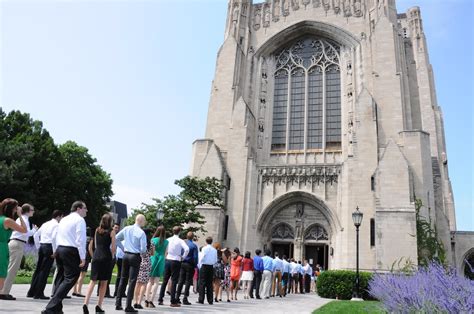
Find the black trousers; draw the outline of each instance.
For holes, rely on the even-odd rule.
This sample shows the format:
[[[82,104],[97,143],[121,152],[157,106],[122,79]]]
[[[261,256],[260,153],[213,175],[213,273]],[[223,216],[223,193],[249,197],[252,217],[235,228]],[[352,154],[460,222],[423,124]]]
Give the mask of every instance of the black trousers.
[[[116,259],[117,269],[117,276],[115,284],[115,291],[113,296],[116,297],[118,294],[120,281],[122,270],[122,259],[120,258],[121,259]]]
[[[255,288],[256,292],[256,296],[257,298],[260,297],[260,288],[262,277],[262,271],[255,270],[254,273],[254,278],[252,282],[252,284],[249,295],[252,297],[253,297],[253,291]]]
[[[53,252],[51,244],[41,244],[38,253],[38,259],[35,271],[32,278],[32,282],[29,290],[26,296],[33,297],[43,297],[45,288],[47,283],[47,279],[52,266],[54,261],[52,257]]]
[[[182,293],[183,285],[185,285],[184,296],[186,299],[189,295],[189,293],[190,287],[193,281],[194,271],[194,267],[193,263],[186,262],[182,262],[180,271],[179,282],[177,288],[177,292],[176,299],[179,299]]]
[[[181,262],[167,259],[165,262],[165,270],[163,282],[160,289],[159,302],[163,302],[165,291],[170,277],[172,281],[171,284],[171,304],[177,304],[176,293],[176,289],[179,277],[181,266]]]
[[[282,281],[283,285],[282,289],[283,291],[283,295],[286,295],[288,293],[290,284],[289,279],[290,281],[290,277],[288,272],[284,272],[282,275]]]
[[[124,257],[122,261],[122,270],[120,280],[119,289],[118,293],[116,297],[116,306],[122,306],[122,297],[124,294],[128,282],[128,287],[126,304],[126,308],[132,308],[132,302],[133,298],[141,261],[141,258],[139,254],[125,253]]]
[[[204,303],[204,296],[206,293],[208,303],[213,304],[213,265],[202,265],[202,266],[199,272],[199,297],[198,302]]]
[[[303,280],[304,282],[304,274],[299,273],[301,274],[298,275],[299,281],[299,291],[300,293],[304,293]]]
[[[309,274],[305,274],[304,279],[304,283],[305,291],[306,293],[310,293],[311,281],[311,276]]]
[[[46,307],[45,312],[48,313],[60,313],[62,310],[62,301],[66,296],[70,290],[75,284],[80,274],[80,267],[79,267],[81,260],[77,248],[69,247],[59,246],[56,251],[57,256],[56,261],[58,272],[54,295],[50,300]]]

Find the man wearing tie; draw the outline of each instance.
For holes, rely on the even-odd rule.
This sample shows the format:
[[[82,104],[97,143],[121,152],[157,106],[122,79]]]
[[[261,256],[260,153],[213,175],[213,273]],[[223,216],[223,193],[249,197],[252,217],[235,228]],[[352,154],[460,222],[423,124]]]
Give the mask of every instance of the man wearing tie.
[[[183,240],[178,237],[181,231],[181,227],[175,226],[173,229],[173,236],[167,239],[169,243],[168,246],[168,252],[165,263],[165,269],[164,278],[163,282],[161,286],[159,298],[159,305],[163,305],[163,300],[167,284],[170,278],[172,279],[171,286],[171,302],[170,307],[181,307],[176,297],[176,288],[181,266],[181,262],[185,259],[189,252],[189,248]]]
[[[123,310],[122,305],[122,297],[124,294],[128,282],[127,298],[125,312],[130,313],[136,313],[138,311],[132,307],[132,301],[139,271],[140,268],[141,258],[140,254],[146,252],[147,248],[147,241],[145,232],[141,229],[146,225],[146,220],[144,215],[138,214],[135,220],[135,224],[131,226],[128,226],[121,230],[116,236],[117,243],[123,240],[124,254],[122,264],[122,268],[119,289],[116,298],[116,310]]]
[[[38,258],[36,268],[32,278],[32,283],[26,297],[46,300],[50,298],[44,295],[44,290],[46,286],[48,276],[54,261],[53,246],[56,247],[56,242],[57,230],[59,223],[63,216],[63,212],[59,210],[54,210],[51,220],[43,224],[40,228],[34,235],[35,244],[38,250]]]
[[[85,265],[86,251],[86,224],[84,218],[87,214],[87,208],[85,203],[81,201],[75,201],[72,206],[70,214],[62,219],[57,228],[56,244],[57,248],[53,246],[53,250],[56,255],[56,261],[58,272],[61,276],[57,281],[57,286],[51,299],[42,313],[62,313],[62,301],[67,295],[78,279],[81,269]]]
[[[212,237],[207,237],[206,240],[207,245],[202,248],[200,258],[199,264],[200,268],[199,275],[199,298],[197,303],[204,304],[204,295],[206,291],[207,300],[209,304],[213,304],[213,285],[212,287],[213,279],[213,265],[217,263],[217,250],[211,245],[213,240]]]

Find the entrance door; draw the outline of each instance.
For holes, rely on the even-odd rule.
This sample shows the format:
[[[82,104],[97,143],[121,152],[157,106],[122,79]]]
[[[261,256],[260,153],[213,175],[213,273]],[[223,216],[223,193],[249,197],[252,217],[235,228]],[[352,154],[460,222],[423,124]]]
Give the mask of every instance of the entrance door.
[[[318,264],[323,267],[324,271],[328,269],[328,245],[324,244],[311,244],[309,245],[305,245],[305,259],[307,259],[309,263],[312,267],[316,266]]]
[[[272,253],[278,252],[280,258],[284,255],[286,255],[288,257],[290,257],[292,253],[292,243],[272,243]]]

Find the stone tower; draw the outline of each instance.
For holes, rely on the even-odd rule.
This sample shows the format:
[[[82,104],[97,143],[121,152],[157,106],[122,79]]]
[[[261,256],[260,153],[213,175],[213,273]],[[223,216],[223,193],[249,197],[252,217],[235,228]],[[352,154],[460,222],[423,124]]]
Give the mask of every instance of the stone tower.
[[[420,213],[435,224],[450,257],[450,232],[455,230],[455,211],[448,171],[442,114],[437,102],[433,77],[419,8],[415,7],[398,15],[394,0],[270,0],[255,4],[248,0],[229,0],[224,44],[218,52],[215,77],[212,85],[205,138],[194,141],[190,175],[201,177],[210,176],[222,179],[227,188],[225,192],[225,208],[203,207],[199,209],[206,217],[208,233],[224,245],[252,251],[257,248],[268,248],[299,259],[308,258],[312,264],[319,264],[326,268],[353,268],[355,256],[355,229],[351,216],[357,205],[364,214],[360,232],[360,262],[363,269],[388,269],[394,262],[402,257],[417,261],[415,199],[421,199],[424,205]]]

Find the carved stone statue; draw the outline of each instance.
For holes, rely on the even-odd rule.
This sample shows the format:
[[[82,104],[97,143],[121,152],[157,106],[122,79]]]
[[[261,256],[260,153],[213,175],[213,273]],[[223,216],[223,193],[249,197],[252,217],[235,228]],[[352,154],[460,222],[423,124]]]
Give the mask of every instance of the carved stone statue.
[[[325,11],[328,11],[330,8],[330,0],[322,0],[323,7]]]
[[[290,7],[289,1],[291,0],[282,0],[282,6],[283,10],[282,12],[283,16],[288,16],[290,11],[289,10],[289,5]]]
[[[313,6],[315,8],[320,7],[321,5],[321,0],[312,0]]]
[[[351,16],[351,6],[350,4],[351,0],[343,0],[343,8],[344,16],[347,17]]]
[[[311,1],[312,0],[302,0],[302,4],[306,7]]]
[[[270,8],[267,4],[264,9],[264,16],[263,27],[269,27],[270,24],[271,14]]]
[[[299,10],[300,6],[299,5],[299,0],[291,0],[291,4],[292,8],[294,11]]]
[[[333,0],[333,8],[335,13],[338,14],[341,10],[340,4],[340,0]]]
[[[276,22],[279,20],[279,17],[281,13],[280,0],[276,0],[274,1],[273,12],[273,21]]]
[[[362,10],[362,6],[361,1],[363,0],[355,0],[354,5],[354,16],[359,17],[361,17],[363,14]]]
[[[261,6],[257,6],[254,13],[253,25],[254,29],[257,30],[260,28],[261,19],[262,15],[262,10]]]
[[[233,23],[237,23],[239,18],[239,6],[237,2],[236,4],[234,4],[233,12],[232,15],[232,19]]]

